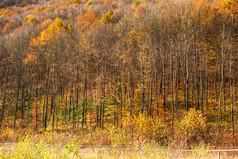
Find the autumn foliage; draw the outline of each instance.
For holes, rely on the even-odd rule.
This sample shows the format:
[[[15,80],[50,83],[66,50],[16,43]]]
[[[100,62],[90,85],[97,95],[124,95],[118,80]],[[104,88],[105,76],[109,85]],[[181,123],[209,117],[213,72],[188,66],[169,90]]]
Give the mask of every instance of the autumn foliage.
[[[219,146],[228,145],[237,146],[238,114],[238,61],[237,34],[238,18],[237,9],[238,5],[237,0],[188,0],[184,1],[162,0],[119,1],[109,0],[38,0],[30,1],[24,1],[0,2],[0,76],[0,130],[2,139],[5,140],[13,131],[42,132],[70,132],[74,134],[81,132],[89,136],[90,140],[83,142],[83,137],[79,139],[85,144],[124,145],[132,145],[136,143],[153,144],[182,148],[191,147],[202,143]]]

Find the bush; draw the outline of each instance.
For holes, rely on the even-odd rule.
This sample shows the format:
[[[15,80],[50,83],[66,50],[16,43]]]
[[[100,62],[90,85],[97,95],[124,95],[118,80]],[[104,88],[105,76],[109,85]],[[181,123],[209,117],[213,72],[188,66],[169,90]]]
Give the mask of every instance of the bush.
[[[191,143],[196,143],[200,142],[201,139],[205,139],[205,137],[207,129],[206,116],[205,118],[201,111],[197,111],[193,108],[187,112],[187,114],[181,122],[179,123],[181,132],[180,135],[182,135],[181,137],[187,140],[188,145]]]
[[[134,133],[138,136],[143,136],[150,139],[154,139],[161,142],[162,141],[166,138],[169,133],[168,132],[168,128],[167,124],[162,121],[162,120],[158,118],[154,118],[148,117],[147,116],[143,114],[139,114],[138,116],[129,117],[124,119],[123,122],[124,128],[128,131],[130,131]]]

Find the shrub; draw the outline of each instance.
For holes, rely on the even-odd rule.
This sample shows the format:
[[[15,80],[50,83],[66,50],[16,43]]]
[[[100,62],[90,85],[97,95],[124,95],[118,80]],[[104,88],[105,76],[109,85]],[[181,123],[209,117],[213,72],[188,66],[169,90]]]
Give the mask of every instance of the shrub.
[[[154,139],[161,142],[162,141],[167,137],[168,131],[168,127],[161,119],[157,118],[147,117],[147,116],[143,114],[139,114],[138,116],[128,117],[123,120],[123,124],[124,126],[127,131],[133,131],[131,132],[136,133],[137,136],[143,136],[152,139]]]
[[[181,133],[180,132],[182,138],[186,138],[186,139],[188,142],[188,144],[193,143],[198,143],[200,140],[205,138],[205,136],[207,129],[206,116],[205,118],[201,111],[197,111],[193,108],[189,110],[187,114],[184,118],[179,124],[180,125]]]

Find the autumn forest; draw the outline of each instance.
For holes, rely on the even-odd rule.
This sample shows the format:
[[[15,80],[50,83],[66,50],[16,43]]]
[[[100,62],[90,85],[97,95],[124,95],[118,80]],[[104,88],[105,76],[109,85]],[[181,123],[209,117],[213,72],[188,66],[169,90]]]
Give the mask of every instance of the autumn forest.
[[[24,1],[16,0],[7,1],[0,0],[0,7],[0,143],[26,143],[25,134],[29,135],[27,141],[37,143],[41,141],[48,144],[60,143],[65,144],[72,143],[87,146],[99,145],[133,147],[145,145],[169,147],[171,149],[192,149],[197,146],[204,147],[238,147],[238,12],[238,0],[143,0],[139,1],[129,0],[33,0]],[[61,154],[61,158],[78,158],[78,152],[73,148],[66,154]],[[0,156],[12,158],[11,153],[2,153],[0,148]],[[137,154],[126,154],[129,159]],[[146,154],[142,154],[146,157],[155,158]],[[15,155],[19,157],[20,153]],[[46,158],[55,158],[51,156]]]

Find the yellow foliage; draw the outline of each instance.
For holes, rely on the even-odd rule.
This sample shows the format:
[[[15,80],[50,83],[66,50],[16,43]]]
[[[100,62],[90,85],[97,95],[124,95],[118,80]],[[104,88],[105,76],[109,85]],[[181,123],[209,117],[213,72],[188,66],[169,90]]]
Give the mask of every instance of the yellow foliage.
[[[93,1],[92,0],[88,0],[88,2],[84,5],[92,5]]]
[[[220,0],[218,4],[219,8],[221,12],[226,11],[232,14],[232,16],[238,15],[238,1],[236,0]]]
[[[108,12],[108,13],[102,15],[101,22],[102,23],[110,23],[114,21],[116,17],[115,16],[113,13],[114,12],[110,9]]]
[[[25,20],[25,23],[33,25],[36,24],[37,21],[35,16],[33,15],[29,15],[25,18],[24,22]]]
[[[131,130],[141,136],[145,136],[150,138],[153,139],[161,139],[165,138],[168,133],[168,126],[162,120],[158,118],[154,118],[147,116],[144,114],[139,114],[138,116],[128,117],[124,118],[123,121],[124,128],[127,130]]]
[[[0,12],[0,17],[2,17],[8,14],[8,12],[9,14],[11,10],[9,7],[5,9],[2,9]]]
[[[35,61],[36,59],[35,55],[31,54],[28,54],[26,59],[24,59],[24,62],[27,63]]]
[[[66,6],[70,6],[71,4],[71,0],[67,0],[66,5]]]
[[[16,8],[16,10],[12,12],[12,16],[19,14],[21,10],[20,9],[19,7],[17,10]]]
[[[33,39],[31,45],[36,46],[44,45],[46,41],[48,41],[54,39],[53,37],[54,37],[57,32],[62,32],[71,27],[70,25],[64,25],[63,21],[59,18],[56,18],[52,24],[46,29],[42,31],[40,36],[36,39]],[[49,25],[51,22],[50,18],[49,20],[48,18],[44,23],[43,27],[45,25]]]
[[[135,1],[133,5],[135,6],[133,7],[138,7],[141,3],[141,1]]]
[[[181,134],[182,135],[192,141],[195,142],[202,138],[204,138],[205,132],[206,134],[207,128],[206,117],[201,113],[203,112],[197,111],[193,108],[189,110],[183,120],[181,120],[180,124],[179,124],[182,131]]]
[[[41,36],[41,38],[43,41],[48,39],[52,34],[56,33],[56,31],[63,28],[64,26],[63,22],[60,18],[56,18],[54,22],[54,23],[51,24],[46,30],[42,31]]]
[[[0,130],[0,139],[3,140],[8,140],[9,137],[14,134],[14,131],[11,129],[7,127],[5,128]]]
[[[46,19],[42,24],[43,29],[44,28],[48,26],[48,24],[49,26],[52,21],[49,17],[48,19]]]
[[[68,20],[69,19],[72,17],[72,13],[69,13],[67,16]]]
[[[78,4],[82,3],[81,2],[80,0],[74,0],[73,5]]]
[[[44,7],[37,7],[36,11],[39,13],[39,12],[43,11]]]

